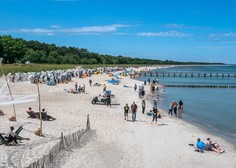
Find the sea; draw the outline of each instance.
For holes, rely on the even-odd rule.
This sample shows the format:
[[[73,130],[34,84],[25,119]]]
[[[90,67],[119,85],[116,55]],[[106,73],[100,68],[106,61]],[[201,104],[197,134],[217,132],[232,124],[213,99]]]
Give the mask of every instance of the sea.
[[[226,87],[205,88],[203,87],[165,87],[165,89],[159,89],[158,94],[159,94],[158,105],[159,107],[167,112],[170,103],[174,101],[179,102],[177,101],[182,100],[184,104],[184,108],[183,112],[182,119],[187,121],[204,129],[218,136],[220,136],[227,140],[236,145],[236,88],[227,87],[228,86],[236,86],[236,78],[233,74],[236,74],[236,65],[216,65],[207,66],[180,66],[164,68],[160,68],[153,70],[153,74],[151,77],[148,73],[146,77],[141,77],[137,79],[142,81],[155,78],[159,81],[159,84],[167,86],[168,85],[194,85],[217,86],[226,86]],[[173,75],[165,75],[164,78],[161,74],[164,72],[168,72]],[[176,75],[174,78],[173,73],[179,74],[181,72],[184,74],[180,76]],[[194,74],[195,77],[191,77],[191,75],[184,76],[185,73],[190,74]],[[154,74],[158,72],[158,77]],[[233,76],[228,77],[228,74],[230,74]],[[199,77],[195,74],[201,74]],[[203,74],[207,74],[205,78]],[[212,74],[212,77],[209,75]],[[218,74],[218,77],[215,75]],[[221,75],[224,74],[224,77]]]

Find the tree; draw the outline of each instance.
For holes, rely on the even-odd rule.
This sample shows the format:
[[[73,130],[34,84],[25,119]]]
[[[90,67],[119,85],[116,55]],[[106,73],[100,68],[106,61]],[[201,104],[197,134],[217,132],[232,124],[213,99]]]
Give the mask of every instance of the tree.
[[[0,39],[0,57],[3,57],[3,52],[4,54],[3,50],[3,46],[1,40],[1,36]]]
[[[1,41],[3,48],[3,53],[4,62],[7,63],[14,63],[22,59],[24,55],[26,50],[26,46],[24,40],[19,38],[13,38],[9,35],[7,36],[3,36],[1,37]]]

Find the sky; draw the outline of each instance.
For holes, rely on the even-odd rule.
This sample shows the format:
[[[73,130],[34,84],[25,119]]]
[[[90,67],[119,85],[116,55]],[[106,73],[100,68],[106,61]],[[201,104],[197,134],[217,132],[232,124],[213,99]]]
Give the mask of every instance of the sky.
[[[236,64],[236,0],[140,0],[121,0],[117,1],[113,0],[0,0],[0,35],[11,35],[17,38],[22,38],[26,40],[35,40],[60,46],[84,48],[91,52],[116,56],[121,55],[136,58],[143,58],[163,60],[204,62],[217,62],[229,64]]]

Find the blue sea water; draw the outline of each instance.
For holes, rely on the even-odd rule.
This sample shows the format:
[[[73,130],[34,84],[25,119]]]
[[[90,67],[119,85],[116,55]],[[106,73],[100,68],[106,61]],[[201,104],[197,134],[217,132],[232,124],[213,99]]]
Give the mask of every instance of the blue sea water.
[[[177,102],[181,99],[184,103],[183,119],[202,127],[218,135],[222,136],[228,140],[236,144],[236,103],[236,88],[180,88],[166,87],[166,90],[159,90],[159,106],[163,109],[167,111],[169,106],[170,102],[175,101]],[[210,78],[198,77],[193,78],[189,77],[163,77],[159,75],[158,78],[160,84],[175,84],[208,85],[219,85],[236,86],[236,77],[223,77],[214,77]],[[171,72],[179,72],[217,74],[215,73],[223,74],[236,74],[236,65],[229,65],[225,66],[186,66],[180,67],[166,68],[154,70],[156,72],[166,71]],[[149,78],[155,78],[154,74],[152,77],[149,76],[138,78],[143,81]]]

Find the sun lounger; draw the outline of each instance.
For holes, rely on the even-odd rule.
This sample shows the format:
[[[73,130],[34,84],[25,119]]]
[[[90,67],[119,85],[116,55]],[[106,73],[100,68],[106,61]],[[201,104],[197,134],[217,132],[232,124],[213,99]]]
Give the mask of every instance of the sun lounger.
[[[42,119],[42,120],[47,121],[51,121],[50,118],[53,120],[54,120],[53,117],[52,117],[48,115],[46,114],[48,113],[42,112],[41,111]],[[37,112],[36,114],[36,118],[40,119],[40,112]]]
[[[0,134],[0,140],[3,142],[0,144],[5,144],[7,147],[9,145],[7,140],[3,137],[1,133]]]
[[[21,126],[14,132],[16,135],[20,135],[19,134],[23,129],[23,127]]]
[[[25,111],[28,113],[30,119],[31,118],[36,118],[36,113],[32,112]]]

